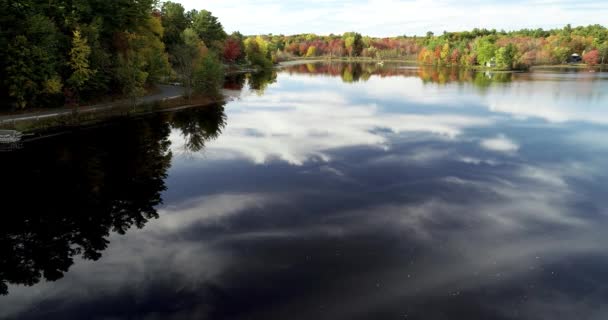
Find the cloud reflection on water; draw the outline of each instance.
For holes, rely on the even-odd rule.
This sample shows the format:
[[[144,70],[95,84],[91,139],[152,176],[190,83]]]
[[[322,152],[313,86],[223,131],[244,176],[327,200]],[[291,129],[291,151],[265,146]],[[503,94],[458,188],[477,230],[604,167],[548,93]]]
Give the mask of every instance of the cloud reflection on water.
[[[279,84],[268,87],[263,95],[246,95],[226,106],[227,125],[217,140],[206,142],[206,150],[173,160],[159,219],[124,236],[113,236],[101,262],[78,261],[66,278],[56,283],[38,285],[34,293],[28,288],[15,287],[2,305],[13,306],[9,314],[51,302],[72,301],[56,307],[59,314],[78,313],[84,305],[98,312],[103,301],[135,301],[139,318],[286,319],[349,319],[394,318],[433,319],[458,318],[474,319],[597,318],[606,317],[604,285],[607,260],[604,242],[608,202],[602,195],[606,193],[606,149],[588,149],[599,137],[571,123],[546,124],[521,113],[510,118],[502,111],[497,114],[483,102],[508,96],[509,84],[479,92],[470,87],[397,86],[401,78],[379,78],[346,86],[338,78],[314,77],[307,82],[301,77],[279,76]],[[185,142],[176,130],[170,137],[174,154],[178,154]],[[515,89],[512,111],[529,94]],[[120,318],[121,308],[104,313],[105,318]],[[439,100],[430,101],[424,97],[434,91],[443,92]],[[543,93],[545,106],[553,104],[550,94]],[[378,97],[376,89],[390,90]],[[554,109],[564,110],[559,102]]]

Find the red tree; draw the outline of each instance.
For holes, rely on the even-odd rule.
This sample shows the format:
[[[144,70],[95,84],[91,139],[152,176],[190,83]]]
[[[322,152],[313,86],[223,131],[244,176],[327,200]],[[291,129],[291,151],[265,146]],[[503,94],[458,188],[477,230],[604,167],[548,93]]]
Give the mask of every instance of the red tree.
[[[599,62],[599,51],[595,49],[593,50],[588,52],[583,55],[583,61],[589,65],[592,66],[597,65]]]
[[[230,39],[227,39],[224,47],[223,58],[225,61],[230,62],[234,62],[238,59],[241,54],[241,47],[240,42],[236,39],[228,38]]]
[[[450,63],[453,64],[458,64],[460,60],[461,55],[459,49],[457,48],[453,50],[450,56]]]
[[[310,45],[308,42],[303,42],[299,44],[299,54],[302,56],[306,55],[307,52]]]

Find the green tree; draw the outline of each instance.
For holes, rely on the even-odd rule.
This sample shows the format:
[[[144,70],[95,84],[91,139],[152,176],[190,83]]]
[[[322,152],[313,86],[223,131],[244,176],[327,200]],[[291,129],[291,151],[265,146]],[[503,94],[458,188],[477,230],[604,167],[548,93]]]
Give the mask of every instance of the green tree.
[[[604,63],[605,65],[606,59],[608,56],[608,41],[607,41],[598,45],[598,49],[600,57],[600,62],[603,66]]]
[[[190,26],[190,22],[186,16],[184,7],[178,3],[168,1],[163,4],[161,9],[162,25],[164,29],[163,41],[166,46],[168,52],[172,53],[175,47],[181,43],[181,35],[184,30]]]
[[[164,33],[164,29],[159,18],[150,16],[138,30],[137,34],[135,47],[140,51],[139,53],[142,57],[144,65],[143,69],[148,75],[147,80],[148,84],[152,85],[158,82],[169,73],[170,68],[166,51],[165,46],[161,39],[162,39]]]
[[[563,63],[567,61],[570,55],[571,51],[568,47],[559,46],[554,48],[553,47],[552,54],[555,60],[555,62],[559,63]]]
[[[228,37],[217,17],[213,16],[212,13],[206,10],[201,10],[193,16],[192,26],[193,30],[197,33],[201,40],[208,46],[215,49],[219,52],[224,41]]]
[[[220,95],[225,76],[224,68],[223,67],[215,53],[210,52],[202,58],[200,65],[196,69],[194,76],[194,91],[200,94],[204,94],[209,96],[216,97]]]
[[[343,38],[345,45],[345,47],[350,57],[357,57],[361,56],[364,46],[361,34],[352,32],[348,32],[344,34]]]
[[[144,71],[145,62],[136,50],[130,50],[124,54],[120,54],[117,56],[116,73],[116,77],[120,85],[122,94],[129,98],[133,106],[137,104],[137,99],[145,94],[145,88],[144,88],[148,75],[148,73]]]
[[[496,63],[499,68],[508,69],[508,70],[512,69],[514,64],[517,53],[517,49],[514,44],[509,44],[505,47],[499,48],[496,52]]]
[[[31,58],[29,42],[25,36],[17,36],[7,48],[6,77],[4,81],[8,88],[8,96],[13,99],[14,105],[18,108],[25,108],[29,101],[36,91],[35,75],[34,74],[35,70],[34,63]]]
[[[177,73],[184,87],[184,94],[189,101],[192,96],[195,72],[200,64],[202,58],[207,52],[204,42],[201,40],[193,29],[189,28],[182,32],[182,44],[176,46],[174,54],[174,65]]]
[[[485,65],[489,62],[495,57],[496,51],[496,45],[487,38],[482,38],[477,41],[475,48],[475,52],[477,55],[477,62],[481,65]]]
[[[247,58],[252,65],[259,67],[263,69],[268,69],[272,68],[272,62],[268,56],[268,47],[266,41],[262,37],[258,36],[254,38],[250,37],[244,41],[245,49],[246,54]]]

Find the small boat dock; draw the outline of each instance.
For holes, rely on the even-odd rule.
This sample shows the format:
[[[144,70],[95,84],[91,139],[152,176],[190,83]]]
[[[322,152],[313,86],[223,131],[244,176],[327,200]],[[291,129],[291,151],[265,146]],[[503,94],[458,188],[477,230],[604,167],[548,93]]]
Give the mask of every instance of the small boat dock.
[[[9,144],[16,143],[20,142],[23,135],[21,132],[14,130],[0,130],[0,144]]]

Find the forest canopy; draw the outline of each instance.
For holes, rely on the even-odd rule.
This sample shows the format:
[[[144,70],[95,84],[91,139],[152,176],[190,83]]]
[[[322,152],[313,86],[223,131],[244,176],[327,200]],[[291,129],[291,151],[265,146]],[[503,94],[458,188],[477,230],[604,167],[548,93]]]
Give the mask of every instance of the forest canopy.
[[[222,62],[244,62],[242,41],[239,35],[228,36],[217,18],[210,11],[186,11],[180,3],[166,2],[160,6],[156,0],[44,0],[26,0],[18,1],[0,0],[0,9],[3,13],[0,19],[0,68],[2,75],[0,86],[0,98],[4,108],[20,109],[34,107],[47,107],[90,103],[116,96],[135,99],[145,94],[146,90],[158,83],[176,79],[180,82],[191,84],[186,90],[188,95],[199,90],[217,90],[220,85],[211,82],[224,76]]]

